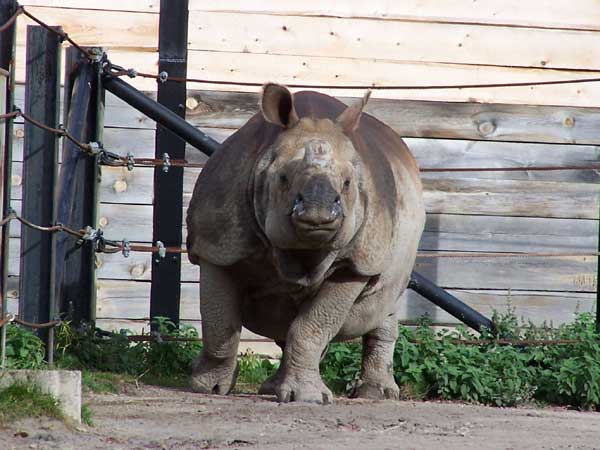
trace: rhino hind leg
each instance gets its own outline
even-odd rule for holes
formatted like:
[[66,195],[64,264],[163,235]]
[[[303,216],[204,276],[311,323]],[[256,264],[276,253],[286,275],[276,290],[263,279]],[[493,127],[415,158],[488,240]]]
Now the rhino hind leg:
[[393,357],[394,347],[398,334],[396,314],[387,317],[382,326],[370,332],[363,337],[363,351],[361,376],[351,394],[352,398],[387,399],[399,399],[399,388],[395,381],[393,374]]
[[202,321],[203,347],[202,353],[195,359],[192,365],[192,374],[190,382],[192,390],[200,393],[225,395],[231,391],[235,384],[239,370],[237,357],[241,328],[241,323],[239,302],[240,296],[235,282],[225,269],[206,263],[201,264],[201,297],[200,306]]

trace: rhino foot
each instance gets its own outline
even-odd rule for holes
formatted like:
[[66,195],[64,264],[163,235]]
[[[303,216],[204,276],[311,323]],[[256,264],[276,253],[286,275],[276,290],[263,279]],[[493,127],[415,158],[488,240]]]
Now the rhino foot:
[[351,398],[363,398],[377,400],[386,400],[384,399],[398,400],[400,391],[399,388],[393,379],[386,381],[368,381],[358,380],[358,381],[351,395]]
[[193,369],[190,384],[193,391],[199,393],[225,395],[229,393],[235,384],[239,373],[239,366],[236,359],[232,361],[224,361],[214,362],[208,361],[200,356],[193,364]]
[[317,372],[316,374],[291,376],[289,375],[283,376],[280,383],[275,388],[275,393],[279,402],[285,403],[290,402],[303,402],[323,404],[329,404],[333,403],[333,394],[323,382]]

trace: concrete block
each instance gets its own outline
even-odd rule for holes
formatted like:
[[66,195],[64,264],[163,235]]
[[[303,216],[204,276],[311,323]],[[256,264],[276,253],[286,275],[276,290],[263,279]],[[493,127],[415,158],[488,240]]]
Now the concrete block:
[[81,408],[82,396],[81,375],[81,371],[55,370],[2,370],[0,373],[0,387],[6,387],[16,383],[20,383],[33,384],[39,387],[42,392],[50,394],[59,401],[61,409],[66,417],[78,423],[81,423]]

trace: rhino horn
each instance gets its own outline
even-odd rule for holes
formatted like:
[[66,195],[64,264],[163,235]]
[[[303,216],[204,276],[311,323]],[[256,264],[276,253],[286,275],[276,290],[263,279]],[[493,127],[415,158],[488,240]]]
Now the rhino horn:
[[304,158],[303,162],[307,165],[318,165],[323,167],[329,164],[331,160],[332,156],[332,149],[329,143],[321,140],[312,140],[305,143],[305,151]]
[[364,95],[362,99],[352,105],[347,107],[338,117],[335,122],[347,133],[352,133],[358,126],[362,112],[371,95],[371,91],[369,89]]

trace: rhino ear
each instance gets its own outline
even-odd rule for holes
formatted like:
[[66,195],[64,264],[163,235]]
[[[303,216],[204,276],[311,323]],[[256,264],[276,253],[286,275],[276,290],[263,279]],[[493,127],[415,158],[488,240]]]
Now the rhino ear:
[[261,103],[262,114],[266,121],[287,128],[293,127],[299,120],[299,119],[294,107],[294,101],[292,93],[284,86],[272,83],[267,83],[263,88]]
[[371,94],[370,90],[366,92],[361,100],[348,107],[340,114],[336,120],[336,122],[346,133],[350,133],[354,131],[358,127],[361,115],[366,104]]

